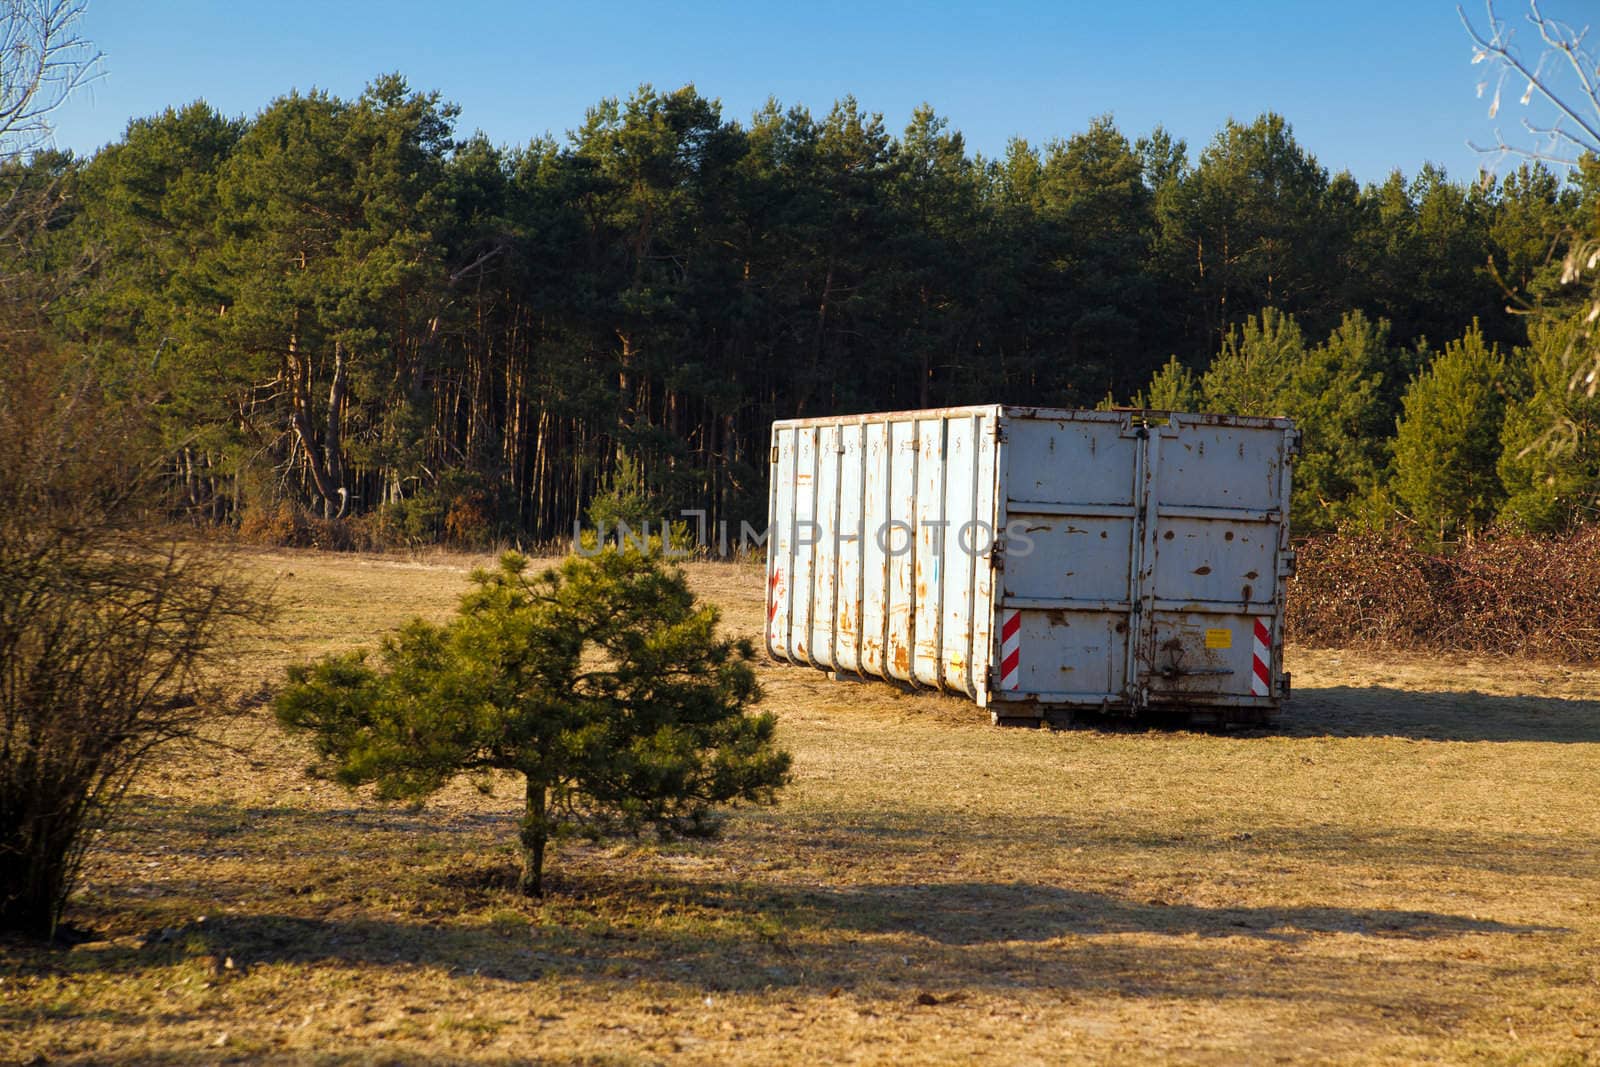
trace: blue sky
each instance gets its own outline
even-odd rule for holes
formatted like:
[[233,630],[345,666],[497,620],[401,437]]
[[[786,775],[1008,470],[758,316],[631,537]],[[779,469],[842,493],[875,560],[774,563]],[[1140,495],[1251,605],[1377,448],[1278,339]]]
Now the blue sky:
[[[744,119],[770,95],[824,113],[834,99],[850,92],[898,132],[917,103],[928,101],[967,137],[969,149],[997,156],[1013,134],[1037,143],[1081,130],[1096,115],[1111,112],[1130,139],[1162,123],[1197,152],[1229,116],[1247,120],[1267,109],[1286,115],[1302,144],[1332,170],[1348,169],[1363,181],[1380,180],[1395,166],[1410,174],[1429,160],[1466,179],[1484,162],[1465,142],[1493,143],[1495,126],[1474,90],[1485,68],[1469,66],[1471,49],[1449,0],[1200,3],[1196,2],[1001,3],[988,5],[835,3],[557,4],[453,0],[206,2],[200,0],[91,0],[81,29],[104,53],[104,76],[57,114],[57,144],[83,154],[119,137],[129,120],[202,97],[227,115],[251,115],[289,89],[321,88],[351,98],[378,73],[399,70],[415,89],[437,89],[463,108],[458,133],[481,129],[496,143],[520,143],[547,131],[562,136],[603,95],[625,96],[643,81],[668,89],[692,82],[732,117]],[[1499,119],[1508,140],[1516,138],[1517,87]],[[1501,2],[1502,15],[1519,16],[1515,2]]]

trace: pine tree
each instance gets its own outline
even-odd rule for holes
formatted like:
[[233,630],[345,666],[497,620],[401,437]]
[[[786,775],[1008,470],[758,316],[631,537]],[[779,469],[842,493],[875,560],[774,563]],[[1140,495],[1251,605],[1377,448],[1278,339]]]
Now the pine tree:
[[364,650],[293,668],[275,709],[284,727],[306,732],[337,779],[350,787],[374,783],[381,798],[424,798],[460,774],[502,771],[523,775],[525,801],[519,837],[524,893],[541,894],[545,850],[552,837],[579,829],[594,835],[652,829],[662,835],[711,836],[720,828],[717,806],[737,802],[771,803],[788,777],[789,756],[774,745],[775,717],[745,713],[759,698],[750,642],[717,637],[717,609],[697,604],[681,572],[638,552],[610,549],[528,577],[526,558],[509,552],[495,572],[476,571],[455,618],[441,626],[417,618],[381,644],[375,667]]
[[[1037,149],[1015,140],[1000,159],[984,160],[930,106],[919,107],[900,136],[848,96],[818,115],[772,101],[742,124],[692,87],[601,101],[570,136],[500,151],[481,137],[453,141],[454,108],[388,75],[351,102],[320,93],[280,98],[251,119],[227,119],[199,103],[140,121],[88,163],[43,153],[0,171],[0,204],[19,183],[53,187],[61,208],[34,246],[0,251],[29,272],[91,268],[96,285],[51,313],[115,383],[157,371],[158,418],[176,449],[173,503],[191,516],[238,522],[256,502],[355,516],[387,509],[363,529],[445,531],[450,512],[483,517],[476,527],[547,538],[567,532],[606,488],[623,451],[639,464],[647,491],[670,508],[705,507],[710,523],[764,515],[767,429],[774,418],[977,402],[1078,404],[1151,386],[1150,406],[1316,416],[1272,347],[1324,335],[1350,307],[1395,324],[1380,366],[1383,426],[1391,428],[1424,335],[1448,339],[1478,314],[1489,342],[1522,339],[1493,274],[1559,318],[1573,309],[1548,286],[1553,235],[1593,232],[1600,163],[1577,168],[1574,192],[1532,167],[1491,188],[1449,180],[1438,167],[1363,188],[1309,156],[1280,116],[1228,124],[1190,166],[1187,147],[1159,128],[1131,145],[1108,116]],[[1195,401],[1175,365],[1150,378],[1163,351],[1197,371],[1225,348]],[[1335,503],[1349,477],[1332,471],[1315,497]],[[1322,478],[1308,454],[1300,484]]]
[[1345,513],[1344,503],[1367,494],[1376,486],[1385,458],[1383,445],[1385,413],[1381,391],[1383,377],[1379,368],[1387,363],[1388,322],[1373,323],[1357,310],[1347,314],[1325,343],[1310,350],[1292,367],[1281,399],[1284,412],[1294,418],[1303,436],[1302,456],[1295,470],[1293,524],[1300,531],[1327,528]]
[[1577,331],[1575,322],[1535,322],[1530,330],[1530,345],[1518,353],[1530,376],[1529,396],[1508,406],[1501,436],[1502,452],[1497,469],[1508,496],[1501,515],[1513,522],[1534,531],[1554,531],[1582,518],[1595,516],[1600,494],[1600,399],[1594,388],[1593,361],[1575,344]]
[[1137,397],[1136,406],[1159,410],[1182,412],[1197,412],[1204,406],[1199,382],[1193,372],[1173,355],[1152,377],[1145,395]]
[[1293,370],[1306,354],[1303,333],[1293,317],[1271,307],[1265,307],[1258,315],[1247,320],[1242,328],[1231,331],[1221,351],[1203,377],[1201,385],[1206,404],[1211,411],[1239,415],[1267,416],[1282,414],[1283,393]]
[[1487,345],[1476,321],[1464,337],[1450,344],[1407,387],[1394,441],[1395,491],[1424,530],[1444,535],[1461,527],[1470,532],[1491,520],[1505,495],[1495,469],[1501,453],[1500,436],[1507,389],[1507,364],[1497,346]]

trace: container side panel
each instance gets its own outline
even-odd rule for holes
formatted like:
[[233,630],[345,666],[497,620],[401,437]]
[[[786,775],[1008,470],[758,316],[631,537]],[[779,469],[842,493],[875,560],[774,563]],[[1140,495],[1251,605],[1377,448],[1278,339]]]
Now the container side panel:
[[835,637],[834,666],[840,670],[861,673],[860,663],[863,530],[862,442],[864,426],[854,425],[840,427],[839,488],[839,521],[837,603],[834,613]]
[[839,447],[840,426],[819,426],[817,433],[816,542],[813,548],[815,575],[813,601],[809,614],[810,634],[808,645],[814,662],[820,666],[835,668],[834,656],[839,553],[840,463]]
[[890,423],[890,488],[884,537],[889,570],[887,676],[906,682],[912,681],[911,668],[912,646],[916,640],[914,606],[916,482],[918,461],[917,442],[917,420]]
[[1008,596],[1027,599],[1057,599],[1090,602],[1116,602],[1129,609],[1129,567],[1135,529],[1135,516],[1042,515],[1011,511],[1016,533],[1006,559],[1005,584]]
[[791,534],[793,546],[793,590],[789,632],[791,657],[798,661],[812,662],[812,648],[808,640],[815,592],[815,550],[818,532],[816,487],[817,475],[817,426],[797,428],[796,435],[795,509]]
[[1267,510],[1280,508],[1281,465],[1284,460],[1283,430],[1272,427],[1257,428],[1186,422],[1175,430],[1168,428],[1160,432],[1160,462],[1157,472],[1160,503],[1165,506],[1188,505]]
[[1184,610],[1158,610],[1155,614],[1154,633],[1156,650],[1153,670],[1148,682],[1148,700],[1155,705],[1207,705],[1249,703],[1269,697],[1268,687],[1255,688],[1255,623],[1260,620],[1264,628],[1270,626],[1270,614]]
[[976,696],[971,657],[974,605],[975,553],[983,548],[983,539],[975,527],[978,456],[977,450],[978,420],[970,416],[950,416],[946,421],[946,447],[945,526],[943,530],[941,569],[943,580],[943,602],[939,656],[943,664],[946,687]]
[[793,659],[788,639],[791,594],[793,590],[792,546],[796,431],[791,428],[774,427],[772,444],[777,456],[771,471],[773,485],[769,518],[767,614],[767,642],[773,654],[786,659]]
[[998,666],[997,647],[994,628],[998,585],[994,551],[997,541],[1003,538],[1003,524],[999,511],[999,500],[1003,498],[1002,475],[998,468],[1000,417],[997,412],[979,418],[977,444],[977,488],[974,535],[978,554],[974,563],[974,602],[971,653],[979,706],[987,706],[991,669]]
[[945,458],[947,419],[938,418],[921,421],[918,428],[917,485],[916,495],[914,577],[915,643],[913,659],[914,678],[919,683],[931,686],[943,686],[942,642],[944,583],[946,575],[944,533],[947,474]]
[[864,525],[862,594],[863,602],[861,673],[887,679],[886,636],[889,624],[888,605],[891,560],[885,550],[884,530],[888,519],[890,460],[889,424],[880,422],[864,424],[866,456],[863,502]]

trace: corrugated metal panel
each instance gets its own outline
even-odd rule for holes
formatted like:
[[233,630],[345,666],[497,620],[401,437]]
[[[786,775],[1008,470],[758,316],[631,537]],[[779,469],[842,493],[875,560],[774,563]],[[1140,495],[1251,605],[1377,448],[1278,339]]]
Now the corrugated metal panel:
[[773,462],[768,551],[768,649],[774,657],[854,674],[959,691],[981,700],[987,684],[993,584],[988,553],[994,528],[996,407],[778,423],[773,430]]
[[1057,708],[1210,707],[1245,714],[1274,708],[1282,693],[1281,646],[1282,582],[1291,560],[1286,526],[1293,427],[1283,420],[986,406],[775,423],[768,564],[768,651],[775,657],[841,672],[963,692],[1002,718],[1037,717]]

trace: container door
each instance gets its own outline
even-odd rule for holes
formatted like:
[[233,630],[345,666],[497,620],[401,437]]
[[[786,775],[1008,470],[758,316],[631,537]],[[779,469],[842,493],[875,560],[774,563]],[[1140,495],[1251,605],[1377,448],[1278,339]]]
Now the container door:
[[[992,698],[999,701],[1032,701],[1039,705],[1121,705],[1129,701],[1129,663],[1136,632],[1133,594],[1140,547],[1137,522],[1144,457],[1143,430],[1121,413],[1083,413],[1061,418],[1012,418],[1006,422],[1002,565],[997,576],[1003,587],[997,614],[1000,629]],[[995,712],[1006,717],[1031,714],[1015,705]]]
[[1279,562],[1287,558],[1290,431],[1281,426],[1242,427],[1197,416],[1174,416],[1169,425],[1149,427],[1140,508],[1144,518],[1138,579],[1139,625],[1135,670],[1137,704],[1148,706],[1272,707],[1278,695],[1284,569]]

